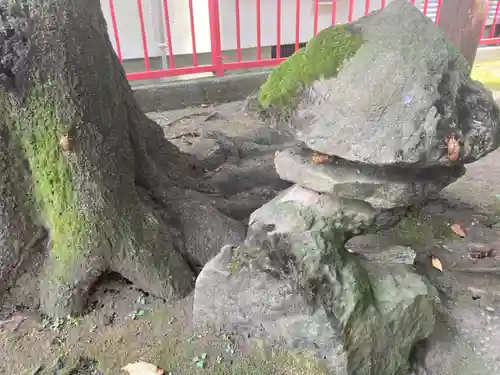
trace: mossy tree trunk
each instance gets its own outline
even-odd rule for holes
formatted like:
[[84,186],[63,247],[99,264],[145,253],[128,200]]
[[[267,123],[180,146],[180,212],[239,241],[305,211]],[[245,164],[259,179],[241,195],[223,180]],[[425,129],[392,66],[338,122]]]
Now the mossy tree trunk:
[[183,297],[192,290],[197,268],[209,259],[219,246],[238,239],[244,229],[242,224],[224,215],[208,202],[224,207],[224,201],[213,191],[199,182],[203,173],[190,158],[164,139],[162,129],[143,114],[136,104],[122,68],[110,44],[99,0],[36,0],[16,3],[12,0],[0,1],[1,16],[5,27],[1,32],[0,149],[0,287],[9,287],[41,244],[47,254],[40,276],[40,303],[45,313],[54,316],[83,311],[89,289],[103,272],[115,271],[147,291],[167,299]]

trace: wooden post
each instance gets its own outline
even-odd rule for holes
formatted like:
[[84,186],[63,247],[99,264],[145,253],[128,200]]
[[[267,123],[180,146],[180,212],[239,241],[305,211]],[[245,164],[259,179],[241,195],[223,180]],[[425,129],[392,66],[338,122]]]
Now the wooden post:
[[446,37],[456,45],[472,67],[483,31],[488,10],[488,0],[443,0],[441,5],[440,16],[438,21],[438,25],[443,31]]

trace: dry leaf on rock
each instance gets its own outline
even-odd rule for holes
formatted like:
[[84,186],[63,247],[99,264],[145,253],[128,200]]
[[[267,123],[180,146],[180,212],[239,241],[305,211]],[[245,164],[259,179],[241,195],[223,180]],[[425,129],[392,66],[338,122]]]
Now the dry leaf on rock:
[[311,162],[314,164],[323,164],[328,163],[330,162],[330,158],[329,155],[314,151],[312,156],[311,158]]
[[141,361],[137,361],[139,362],[130,363],[123,367],[122,366],[122,371],[127,371],[131,375],[164,375],[164,370],[153,364]]
[[441,261],[436,256],[432,256],[432,266],[437,269],[443,272],[443,267]]
[[461,237],[465,237],[465,232],[461,227],[460,225],[455,223],[451,227],[452,232]]
[[459,159],[460,155],[460,144],[458,140],[457,140],[453,134],[445,139],[445,141],[447,148],[447,154],[450,161],[455,161]]

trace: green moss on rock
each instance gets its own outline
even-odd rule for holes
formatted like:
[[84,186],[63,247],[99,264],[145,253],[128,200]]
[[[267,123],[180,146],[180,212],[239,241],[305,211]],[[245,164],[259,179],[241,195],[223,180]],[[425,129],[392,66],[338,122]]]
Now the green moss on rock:
[[260,89],[258,99],[262,110],[272,107],[280,111],[285,111],[295,105],[294,100],[302,90],[311,86],[317,79],[335,77],[345,61],[353,56],[361,46],[363,42],[362,37],[351,32],[346,25],[338,25],[322,30],[304,48],[297,51],[273,71]]

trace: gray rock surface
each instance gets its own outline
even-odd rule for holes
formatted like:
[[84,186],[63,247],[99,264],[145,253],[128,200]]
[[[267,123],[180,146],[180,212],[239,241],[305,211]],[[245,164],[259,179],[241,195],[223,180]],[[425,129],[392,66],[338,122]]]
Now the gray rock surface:
[[395,246],[384,247],[378,251],[366,252],[358,252],[358,254],[362,254],[365,258],[372,262],[385,263],[398,263],[410,265],[413,265],[415,260],[416,254],[412,248],[405,246],[393,245]]
[[340,233],[357,233],[364,229],[370,228],[376,216],[376,211],[368,203],[339,198],[333,196],[321,194],[309,189],[294,185],[283,192],[254,212],[250,215],[249,226],[249,236],[252,231],[258,231],[272,223],[275,232],[282,233],[290,233],[291,235],[304,236],[304,232],[309,231],[313,232],[313,226],[317,225],[319,230],[331,230]]
[[320,306],[313,307],[306,304],[303,298],[287,280],[280,280],[258,269],[242,268],[235,270],[234,247],[228,244],[222,248],[221,252],[204,267],[196,281],[193,309],[193,321],[197,330],[202,331],[210,327],[231,332],[237,332],[246,337],[263,339],[270,346],[278,345],[294,349],[313,352],[328,362],[331,368],[335,368],[335,375],[346,375],[346,360],[341,341],[336,333],[330,325],[324,309]]
[[259,158],[247,159],[243,161],[238,165],[230,164],[224,164],[215,170],[206,174],[206,179],[209,183],[220,191],[226,196],[230,196],[259,187],[266,186],[272,186],[277,189],[283,189],[289,187],[290,183],[280,179],[274,167],[273,161],[274,155],[271,153],[260,156]]
[[429,196],[437,193],[464,174],[466,169],[461,166],[425,168],[407,168],[396,166],[381,167],[352,162],[332,156],[330,162],[323,164],[315,164],[311,162],[313,154],[311,150],[295,147],[285,149],[277,154],[275,158],[276,171],[281,178],[318,192],[333,194],[340,197],[361,200],[369,203],[375,208],[391,209],[396,207],[407,206],[423,201]]
[[238,149],[233,146],[233,148],[229,148],[227,144],[223,144],[215,138],[201,138],[195,140],[192,144],[183,146],[181,150],[197,157],[203,167],[210,171],[215,169],[221,165],[227,162],[237,163],[239,160]]
[[[292,132],[311,149],[353,161],[381,165],[429,166],[470,163],[484,156],[498,147],[500,143],[500,111],[492,95],[482,84],[471,80],[468,75],[469,70],[465,60],[432,21],[406,0],[394,0],[382,11],[361,19],[349,25],[352,31],[362,34],[364,43],[351,60],[346,63],[335,78],[319,80],[304,94],[298,109],[295,121],[291,121]],[[460,154],[457,161],[449,161],[446,138],[453,136],[460,142]]]
[[[374,222],[376,210],[364,202],[343,199],[315,192],[295,185],[279,195],[251,215],[247,237],[244,244],[235,249],[227,247],[203,269],[196,283],[194,305],[194,322],[200,327],[212,324],[231,330],[256,332],[261,329],[260,335],[270,337],[276,342],[292,343],[314,351],[319,357],[325,357],[325,351],[332,351],[326,357],[334,373],[396,375],[408,370],[410,353],[416,343],[432,334],[435,322],[434,311],[437,302],[437,292],[428,282],[405,264],[407,253],[397,256],[391,249],[393,262],[370,261],[359,255],[350,254],[344,247],[345,242],[356,233],[370,228]],[[320,332],[322,326],[328,333]]]

